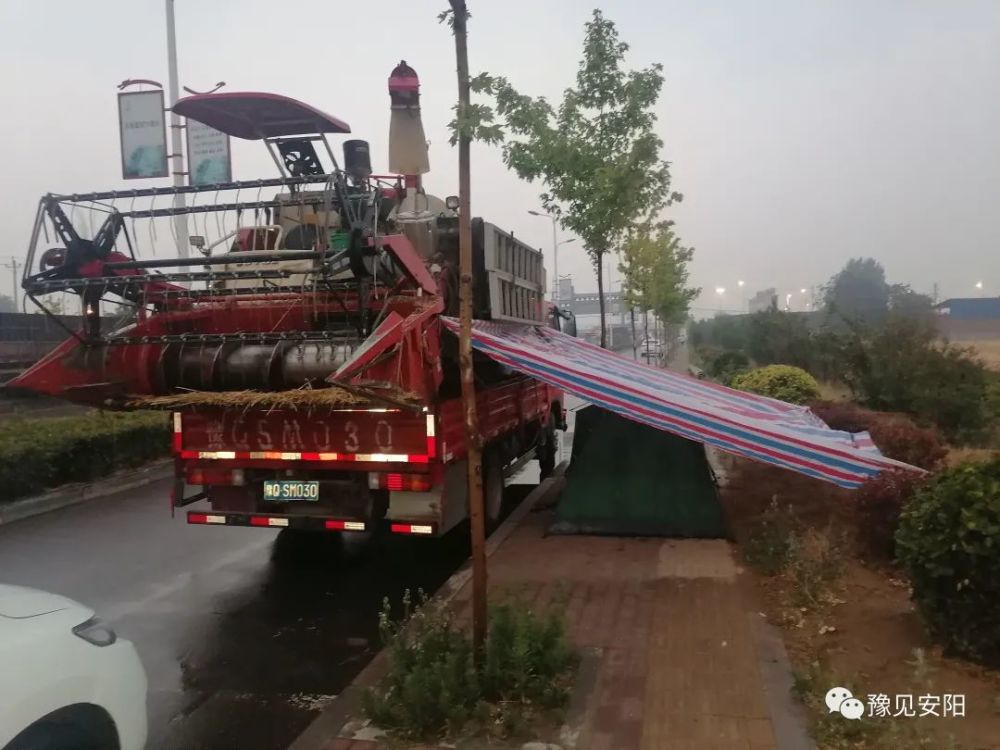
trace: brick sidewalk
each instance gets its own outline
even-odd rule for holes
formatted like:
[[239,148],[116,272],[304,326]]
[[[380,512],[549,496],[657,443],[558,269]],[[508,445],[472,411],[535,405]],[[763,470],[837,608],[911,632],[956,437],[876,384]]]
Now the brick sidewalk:
[[[754,618],[760,618],[732,557],[730,545],[722,540],[674,540],[545,535],[550,515],[544,512],[530,514],[490,559],[491,595],[513,595],[540,606],[555,602],[565,604],[571,638],[590,664],[594,677],[575,697],[566,744],[582,750],[646,750],[804,748],[811,747],[787,694],[787,681],[775,680],[774,644],[762,644]],[[340,738],[329,744],[329,750],[371,750],[375,741]],[[467,584],[453,602],[463,618],[468,616],[470,588]]]

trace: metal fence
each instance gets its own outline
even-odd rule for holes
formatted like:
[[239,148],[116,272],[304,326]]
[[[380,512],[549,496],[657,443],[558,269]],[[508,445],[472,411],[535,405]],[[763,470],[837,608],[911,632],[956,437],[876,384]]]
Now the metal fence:
[[74,331],[81,329],[82,320],[81,316],[65,315],[56,316],[59,322],[44,314],[16,313],[0,313],[0,365],[27,364],[35,362],[69,336],[67,329]]

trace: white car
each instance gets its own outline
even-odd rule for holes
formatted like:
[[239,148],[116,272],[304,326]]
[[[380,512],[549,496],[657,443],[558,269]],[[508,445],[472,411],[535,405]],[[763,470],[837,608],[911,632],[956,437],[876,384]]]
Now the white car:
[[90,609],[65,597],[29,588],[0,584],[0,747],[4,750],[141,750],[146,740],[146,701],[147,683],[145,673],[132,643],[122,639]]

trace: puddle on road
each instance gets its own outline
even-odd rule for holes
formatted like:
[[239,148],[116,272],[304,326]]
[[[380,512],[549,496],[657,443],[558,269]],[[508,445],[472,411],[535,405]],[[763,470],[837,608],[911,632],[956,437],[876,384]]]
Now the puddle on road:
[[[150,748],[284,747],[299,734],[331,698],[342,691],[380,648],[377,619],[385,598],[397,605],[406,590],[434,593],[468,556],[468,528],[465,524],[438,541],[389,534],[375,539],[358,559],[346,559],[332,534],[290,543],[291,535],[277,536],[269,563],[237,589],[215,596],[204,610],[209,616],[206,632],[185,638],[187,645],[180,660],[182,688],[170,704],[187,707],[168,719],[151,705]],[[532,489],[531,485],[508,486],[508,511]]]

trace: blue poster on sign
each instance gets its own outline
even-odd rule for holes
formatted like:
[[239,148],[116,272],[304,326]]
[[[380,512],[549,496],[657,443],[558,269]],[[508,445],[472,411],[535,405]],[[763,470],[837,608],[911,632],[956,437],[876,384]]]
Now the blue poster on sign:
[[122,171],[124,179],[138,179],[164,177],[169,176],[165,120],[164,99],[163,90],[128,92],[118,94]]
[[189,184],[193,186],[208,185],[232,181],[230,142],[228,135],[188,117],[186,130]]

